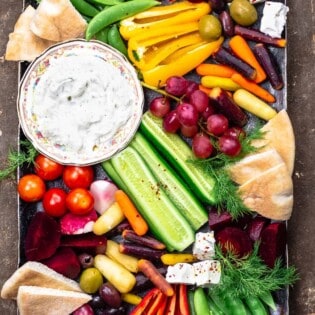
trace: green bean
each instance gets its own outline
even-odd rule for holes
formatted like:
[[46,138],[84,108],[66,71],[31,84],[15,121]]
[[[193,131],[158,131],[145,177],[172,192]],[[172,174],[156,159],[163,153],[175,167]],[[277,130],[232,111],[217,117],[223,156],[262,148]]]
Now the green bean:
[[259,298],[255,297],[250,297],[245,299],[245,303],[246,303],[252,315],[268,315],[266,310],[263,304]]
[[112,5],[116,5],[125,1],[126,0],[88,0],[91,2],[98,4],[112,6]]
[[117,24],[113,24],[110,28],[108,32],[108,44],[110,45],[119,51],[127,57],[128,57],[127,47],[126,47],[125,43],[120,34],[119,31]]
[[191,290],[189,290],[188,293],[188,298],[190,313],[190,315],[196,315],[196,314],[194,306],[194,292]]
[[138,0],[136,1],[131,1],[120,3],[105,9],[100,12],[95,16],[93,18],[88,25],[85,36],[88,41],[98,32],[105,27],[126,18],[148,9],[156,5],[161,4],[157,1],[153,0]]
[[100,31],[99,32],[95,34],[95,39],[105,43],[108,43],[108,37],[109,27],[106,27]]
[[203,288],[200,287],[196,289],[194,293],[194,306],[196,314],[197,315],[203,315],[211,313],[208,305],[207,297],[205,293]]
[[100,11],[97,9],[92,5],[84,0],[70,0],[72,4],[77,10],[80,13],[88,17],[93,17],[99,13]]

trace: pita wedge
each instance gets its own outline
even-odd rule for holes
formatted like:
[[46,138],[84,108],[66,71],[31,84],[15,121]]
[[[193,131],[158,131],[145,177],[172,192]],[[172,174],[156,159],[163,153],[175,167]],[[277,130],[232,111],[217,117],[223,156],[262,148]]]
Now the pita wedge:
[[75,281],[65,277],[43,264],[38,262],[31,262],[27,262],[15,271],[12,275],[4,284],[1,291],[1,297],[5,299],[16,299],[19,287],[23,285],[36,286],[43,286],[48,288],[52,288],[64,290],[82,292],[78,283]]
[[61,290],[57,289],[45,288],[34,286],[21,286],[18,291],[17,302],[18,307],[20,315],[68,315],[84,304],[85,304],[91,300],[91,296],[84,293]]
[[271,149],[266,151],[250,155],[247,156],[238,162],[228,167],[228,171],[231,178],[237,184],[241,185],[250,180],[260,175],[264,172],[280,164],[284,163],[283,159],[275,149]]
[[34,34],[44,39],[57,42],[75,38],[83,37],[87,24],[87,23],[73,6],[69,0],[42,0],[36,11],[31,23],[31,29]]
[[258,147],[262,147],[262,151],[268,150],[272,148],[276,149],[284,161],[287,166],[288,171],[291,176],[294,168],[295,152],[295,139],[290,119],[286,111],[287,110],[282,109],[276,116],[270,120],[262,127],[262,131],[266,132],[264,139],[252,141],[252,145]]
[[291,176],[288,173],[285,163],[281,163],[248,181],[239,187],[239,192],[244,203],[247,207],[267,218],[278,220],[288,220],[291,215],[293,204],[293,185]]
[[6,48],[5,59],[11,61],[32,61],[51,45],[55,42],[48,41],[37,36],[30,30],[30,24],[35,14],[35,10],[32,6],[28,6],[18,19],[15,25],[13,33],[9,33],[9,40]]

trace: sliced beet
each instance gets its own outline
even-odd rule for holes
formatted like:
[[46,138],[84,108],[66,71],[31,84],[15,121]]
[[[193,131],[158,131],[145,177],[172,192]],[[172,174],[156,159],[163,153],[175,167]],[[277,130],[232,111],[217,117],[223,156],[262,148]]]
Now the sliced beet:
[[26,234],[25,241],[25,255],[27,260],[34,261],[40,261],[47,258],[51,257],[56,251],[60,244],[61,235],[59,226],[55,219],[51,217],[44,212],[37,212],[32,219],[30,223]]
[[92,210],[91,212],[85,215],[76,215],[69,212],[64,215],[60,220],[61,233],[64,234],[81,234],[85,233],[92,232],[94,223],[97,220],[98,216],[95,210]]
[[237,227],[227,227],[215,233],[215,238],[217,242],[221,248],[224,253],[230,252],[238,257],[242,257],[248,254],[252,251],[253,246],[252,242],[247,233],[243,230]]
[[61,239],[61,243],[60,246],[65,247],[71,247],[81,249],[83,250],[91,248],[93,249],[102,246],[106,245],[107,241],[107,240],[106,236],[102,235],[96,235],[92,233],[85,233],[87,234],[71,235],[63,235]]
[[231,225],[232,221],[232,217],[230,213],[226,211],[219,211],[215,208],[213,206],[209,212],[209,221],[208,219],[210,229],[214,231],[216,231],[223,228],[228,226]]
[[59,248],[55,254],[51,257],[41,262],[57,272],[71,279],[75,279],[79,274],[81,270],[80,263],[78,258],[74,251],[70,248]]
[[261,241],[259,249],[259,254],[260,256],[266,264],[268,266],[272,269],[277,258],[283,258],[285,253],[286,241],[286,226],[284,222],[274,222],[265,227],[261,234]]
[[251,220],[248,224],[246,228],[246,231],[251,239],[254,241],[258,241],[260,239],[263,229],[270,223],[270,219],[257,215],[256,217]]

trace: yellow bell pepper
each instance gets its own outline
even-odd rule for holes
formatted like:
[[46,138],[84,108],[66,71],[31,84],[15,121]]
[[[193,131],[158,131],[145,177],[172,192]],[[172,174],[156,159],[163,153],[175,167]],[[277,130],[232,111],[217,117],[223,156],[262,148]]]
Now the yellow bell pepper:
[[172,62],[168,64],[161,64],[149,70],[143,71],[142,72],[143,79],[145,83],[152,86],[157,87],[163,86],[168,78],[171,76],[182,76],[186,74],[191,71],[204,61],[211,55],[222,45],[224,39],[225,38],[221,37],[217,40],[212,42],[204,42],[200,43],[196,48],[195,44],[193,49],[187,51],[183,55],[179,55],[175,62]]
[[180,24],[183,25],[194,21],[197,22],[202,16],[210,13],[211,9],[210,5],[206,2],[196,3],[192,3],[186,0],[168,5],[155,7],[125,19],[121,21],[119,31],[123,38],[127,40],[136,35],[144,32],[149,38],[152,31],[158,29],[161,34],[170,27]]

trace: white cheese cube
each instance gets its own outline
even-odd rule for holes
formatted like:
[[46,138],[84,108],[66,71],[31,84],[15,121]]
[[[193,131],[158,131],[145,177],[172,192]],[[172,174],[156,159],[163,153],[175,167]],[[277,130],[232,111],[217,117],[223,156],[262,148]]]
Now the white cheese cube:
[[196,233],[195,240],[195,242],[193,246],[193,254],[197,259],[202,260],[212,259],[214,257],[215,253],[215,243],[214,232],[212,231],[210,232],[200,232]]
[[191,285],[195,284],[195,273],[193,265],[186,263],[178,263],[176,264],[168,267],[166,277],[167,282],[172,283],[179,283]]
[[219,261],[215,260],[203,260],[205,261],[198,262],[193,264],[193,265],[195,272],[195,282],[197,286],[207,286],[211,284],[217,284],[220,282],[221,272],[221,266]]

